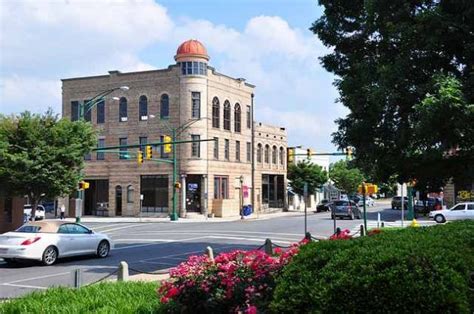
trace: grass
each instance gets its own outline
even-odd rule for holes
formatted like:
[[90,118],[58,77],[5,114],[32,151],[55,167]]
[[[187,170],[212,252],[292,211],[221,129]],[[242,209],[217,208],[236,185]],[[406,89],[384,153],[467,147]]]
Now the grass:
[[43,292],[34,292],[22,298],[16,299],[0,304],[0,313],[43,313],[47,314],[60,313],[155,313],[158,307],[159,301],[156,294],[158,282],[122,282],[118,283],[102,283],[78,289],[66,288],[61,287],[49,289]]

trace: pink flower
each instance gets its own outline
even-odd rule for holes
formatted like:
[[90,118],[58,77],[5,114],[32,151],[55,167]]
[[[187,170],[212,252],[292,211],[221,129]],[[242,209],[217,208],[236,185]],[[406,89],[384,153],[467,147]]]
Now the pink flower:
[[248,306],[245,312],[247,314],[256,314],[257,312],[257,308],[255,306],[251,305],[249,306]]

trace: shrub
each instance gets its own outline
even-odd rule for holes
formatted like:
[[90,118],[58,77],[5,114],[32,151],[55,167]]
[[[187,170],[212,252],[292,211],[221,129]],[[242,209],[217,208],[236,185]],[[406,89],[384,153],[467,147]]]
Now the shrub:
[[318,313],[325,312],[346,313],[361,312],[370,313],[391,312],[472,313],[474,309],[474,298],[472,276],[474,269],[474,221],[463,221],[425,228],[412,228],[382,233],[349,241],[323,241],[306,245],[285,269],[278,279],[270,309],[279,313]]
[[35,292],[18,299],[11,300],[0,304],[0,313],[45,313],[43,314],[63,313],[153,313],[159,304],[155,296],[157,286],[157,282],[119,282],[117,283],[102,283],[78,289],[66,288],[52,288],[42,292]]
[[258,309],[266,309],[270,303],[275,285],[275,278],[299,249],[298,245],[293,245],[288,251],[276,250],[274,255],[269,255],[261,251],[237,251],[219,254],[213,262],[206,256],[192,256],[185,262],[170,271],[170,280],[163,283],[158,292],[161,303],[165,305],[160,307],[161,312],[188,313],[229,313],[241,311],[247,313],[256,313]]

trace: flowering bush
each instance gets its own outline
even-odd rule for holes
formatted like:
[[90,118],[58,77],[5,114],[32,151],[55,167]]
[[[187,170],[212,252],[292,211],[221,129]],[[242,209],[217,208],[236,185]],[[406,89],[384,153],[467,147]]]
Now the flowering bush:
[[346,229],[334,234],[328,239],[333,240],[345,240],[352,239],[352,236],[350,234],[350,230]]
[[275,249],[275,254],[270,255],[258,250],[250,251],[244,251],[238,250],[227,253],[221,253],[213,261],[206,256],[191,256],[187,261],[170,270],[170,279],[162,284],[158,291],[158,296],[163,306],[159,308],[164,312],[187,313],[230,313],[234,312],[257,313],[257,309],[265,309],[271,300],[275,284],[275,277],[280,274],[282,269],[299,250],[299,246],[304,242],[292,245],[288,250]]
[[370,236],[382,233],[382,230],[377,228],[376,229],[372,229],[367,232],[367,235]]

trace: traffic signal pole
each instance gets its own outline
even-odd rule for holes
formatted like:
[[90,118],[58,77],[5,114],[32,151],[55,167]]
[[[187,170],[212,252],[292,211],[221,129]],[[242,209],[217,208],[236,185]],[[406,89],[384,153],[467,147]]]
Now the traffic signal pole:
[[174,128],[172,131],[172,136],[173,144],[172,142],[173,163],[173,172],[172,176],[173,180],[173,185],[172,206],[172,212],[170,218],[171,221],[175,221],[178,220],[178,216],[176,211],[177,207],[177,197],[176,199],[177,193],[175,183],[176,183],[177,173],[177,168],[176,147],[176,132]]

